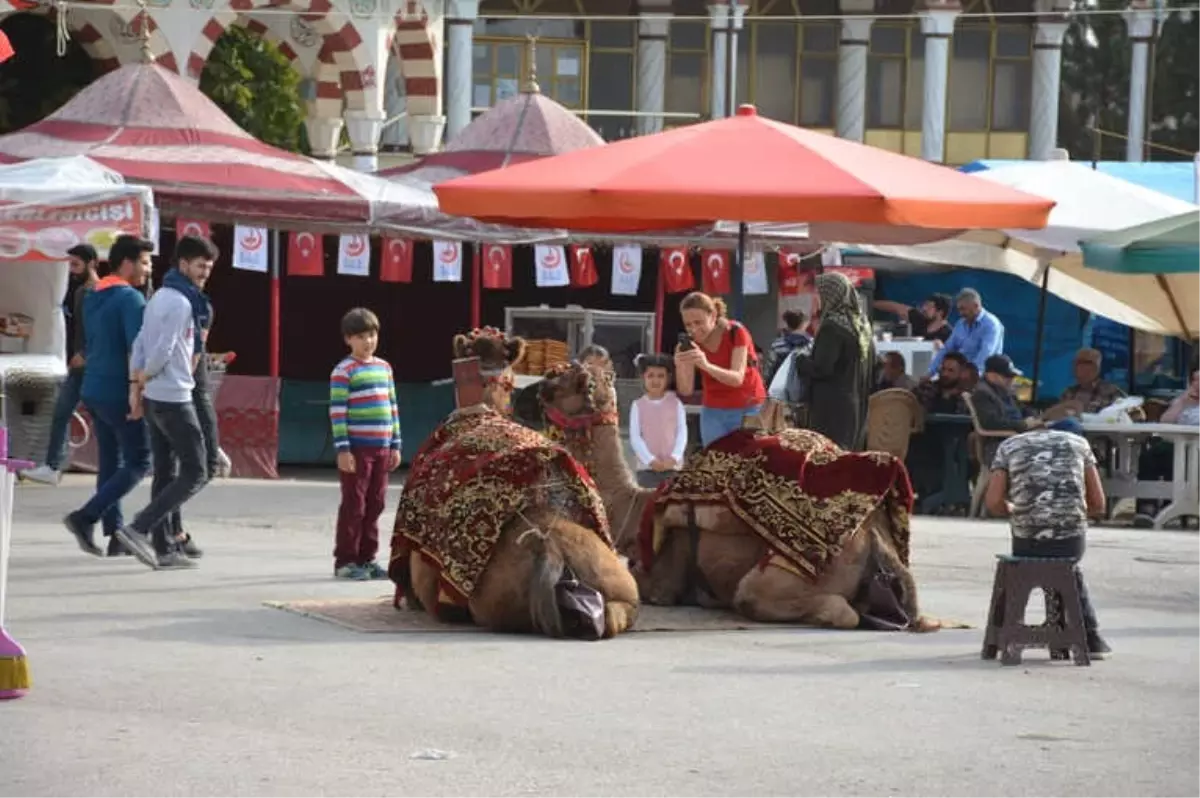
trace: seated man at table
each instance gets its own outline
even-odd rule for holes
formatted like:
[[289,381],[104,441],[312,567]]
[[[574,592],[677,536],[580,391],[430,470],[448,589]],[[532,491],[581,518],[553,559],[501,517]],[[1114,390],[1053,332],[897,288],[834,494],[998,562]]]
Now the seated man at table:
[[966,357],[959,352],[947,353],[940,366],[937,379],[920,383],[915,390],[916,396],[927,414],[967,414],[962,398],[963,391],[967,389],[964,385],[970,364]]
[[[1010,516],[1012,555],[1021,557],[1060,558],[1078,563],[1084,553],[1088,517],[1101,517],[1105,510],[1106,499],[1094,456],[1078,420],[1069,419],[1055,423],[1052,428],[1030,431],[1005,440],[1000,446],[992,463],[986,498],[987,509],[995,516]],[[1096,659],[1112,652],[1099,633],[1097,619],[1081,572],[1077,567],[1075,573],[1080,596],[1089,652]]]
[[972,399],[980,425],[984,430],[1004,430],[1020,432],[1042,424],[1039,419],[1026,417],[1026,413],[1014,395],[1012,388],[1014,379],[1021,374],[1013,365],[1009,356],[1000,354],[991,356],[986,360],[983,376],[972,393]]
[[1065,390],[1060,399],[1060,404],[1071,408],[1076,413],[1096,413],[1125,396],[1124,392],[1114,384],[1100,378],[1102,357],[1101,353],[1095,349],[1087,348],[1079,350],[1074,361],[1074,374],[1076,382]]
[[917,382],[907,374],[905,358],[900,352],[884,352],[880,357],[879,380],[874,387],[873,392],[896,388],[913,391],[917,387]]

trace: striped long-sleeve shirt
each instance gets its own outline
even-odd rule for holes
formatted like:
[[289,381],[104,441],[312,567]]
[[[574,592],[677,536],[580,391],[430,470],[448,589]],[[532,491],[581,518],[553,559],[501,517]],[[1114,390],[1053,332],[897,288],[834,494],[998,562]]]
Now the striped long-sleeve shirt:
[[349,357],[339,363],[332,372],[330,380],[330,416],[335,447],[339,452],[355,448],[401,448],[401,440],[396,395],[391,366],[379,357],[364,361]]

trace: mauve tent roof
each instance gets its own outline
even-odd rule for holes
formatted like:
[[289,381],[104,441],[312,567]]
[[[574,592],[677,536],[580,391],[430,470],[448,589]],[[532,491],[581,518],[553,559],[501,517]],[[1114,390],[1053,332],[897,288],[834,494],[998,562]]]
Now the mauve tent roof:
[[427,192],[265,145],[240,128],[193,84],[155,64],[130,64],[101,77],[49,117],[18,132],[0,136],[0,162],[13,162],[36,158],[84,155],[120,173],[128,183],[150,185],[164,215],[185,214],[215,221],[310,229],[417,229],[436,212],[436,200]]

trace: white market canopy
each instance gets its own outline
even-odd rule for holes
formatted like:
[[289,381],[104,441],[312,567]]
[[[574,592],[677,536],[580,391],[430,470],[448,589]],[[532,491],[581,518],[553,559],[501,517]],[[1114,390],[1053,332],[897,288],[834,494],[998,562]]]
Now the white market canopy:
[[1194,337],[1196,320],[1189,320],[1189,329],[1183,329],[1174,313],[1165,312],[1162,303],[1119,288],[1109,276],[1084,268],[1079,242],[1105,233],[1195,210],[1196,206],[1069,161],[1019,162],[973,173],[977,176],[1056,201],[1045,230],[970,230],[946,241],[908,246],[880,246],[849,244],[860,251],[904,260],[1011,273],[1040,285],[1045,277],[1048,291],[1082,308],[1134,328],[1158,333]]

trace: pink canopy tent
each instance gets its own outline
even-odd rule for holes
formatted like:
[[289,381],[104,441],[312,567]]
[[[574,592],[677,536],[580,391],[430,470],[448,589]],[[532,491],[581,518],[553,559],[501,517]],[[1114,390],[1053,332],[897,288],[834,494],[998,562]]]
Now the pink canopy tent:
[[240,128],[195,86],[169,70],[151,63],[126,65],[98,79],[49,117],[18,132],[0,136],[0,162],[15,162],[34,158],[85,155],[122,174],[127,183],[151,185],[163,216],[182,214],[212,221],[312,230],[419,228],[436,210],[436,202],[427,191],[367,175],[263,144]]

